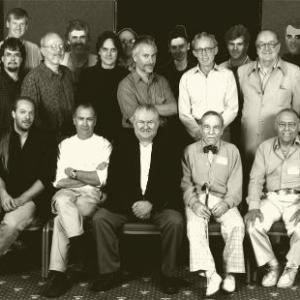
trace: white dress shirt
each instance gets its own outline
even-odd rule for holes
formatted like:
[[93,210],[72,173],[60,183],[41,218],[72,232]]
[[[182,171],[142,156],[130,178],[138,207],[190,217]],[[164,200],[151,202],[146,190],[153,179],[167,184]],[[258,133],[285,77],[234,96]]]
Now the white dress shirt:
[[232,71],[215,65],[213,69],[209,72],[207,76],[200,70],[199,65],[185,72],[181,78],[179,86],[179,97],[178,106],[180,119],[189,133],[193,138],[197,139],[200,130],[196,120],[200,120],[204,113],[211,110],[221,113],[224,119],[225,128],[233,121],[237,114],[238,110],[238,98],[236,82]]
[[143,196],[145,193],[148,181],[150,167],[151,161],[152,147],[152,143],[149,144],[145,146],[140,143],[140,167],[141,173],[140,180],[140,184]]

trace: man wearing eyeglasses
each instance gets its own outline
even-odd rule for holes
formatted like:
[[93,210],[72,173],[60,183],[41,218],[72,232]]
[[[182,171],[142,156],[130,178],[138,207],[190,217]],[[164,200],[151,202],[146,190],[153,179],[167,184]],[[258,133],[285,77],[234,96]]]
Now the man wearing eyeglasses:
[[244,139],[243,143],[246,154],[250,160],[250,165],[258,145],[265,140],[276,135],[276,132],[273,124],[277,113],[284,108],[293,108],[296,112],[300,112],[300,69],[296,66],[280,59],[279,55],[280,47],[281,46],[276,33],[269,30],[263,30],[258,35],[256,40],[257,60],[239,68],[238,73],[241,91],[244,98],[244,105],[242,115],[242,130]]
[[131,28],[122,28],[117,34],[117,35],[120,40],[122,46],[123,52],[119,59],[120,63],[119,65],[130,71],[134,70],[135,64],[132,57],[132,50],[135,42],[137,38],[137,33]]
[[187,131],[195,141],[201,139],[201,131],[198,125],[197,120],[201,118],[206,111],[213,110],[220,113],[224,120],[224,126],[225,128],[233,121],[237,114],[238,108],[238,99],[236,83],[232,71],[220,67],[215,64],[215,57],[218,52],[218,45],[214,35],[204,32],[195,35],[192,42],[193,54],[198,59],[198,65],[183,74],[180,81],[179,88],[179,100],[178,102],[179,116]]
[[[299,116],[297,112],[289,107],[280,111],[276,116],[275,121],[275,125],[278,135],[265,141],[257,149],[253,166],[250,175],[249,191],[247,199],[249,206],[249,210],[245,217],[245,220],[254,251],[258,267],[267,265],[267,271],[262,280],[262,285],[266,287],[276,286],[282,288],[287,288],[293,285],[300,263],[300,210],[299,206],[300,194],[300,141],[298,136],[299,126]],[[275,256],[267,233],[270,229],[273,223],[282,219],[290,239],[290,248],[286,256],[287,260],[284,270],[279,279],[280,271],[279,263]]]
[[22,85],[21,92],[22,96],[27,96],[31,98],[36,102],[37,108],[36,126],[41,130],[55,135],[59,140],[70,133],[72,129],[73,94],[73,85],[71,72],[67,67],[60,65],[65,53],[63,40],[57,33],[47,33],[41,40],[41,52],[44,58],[43,64],[42,63],[27,74]]

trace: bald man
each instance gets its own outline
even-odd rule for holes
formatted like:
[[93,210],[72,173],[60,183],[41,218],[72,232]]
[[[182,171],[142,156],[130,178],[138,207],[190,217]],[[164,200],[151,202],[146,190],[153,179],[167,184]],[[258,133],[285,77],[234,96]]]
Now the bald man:
[[35,68],[26,76],[22,85],[21,92],[22,96],[27,96],[33,99],[36,103],[37,107],[36,126],[43,131],[49,132],[54,135],[60,140],[69,133],[72,127],[73,95],[72,75],[70,70],[66,67],[60,65],[65,53],[63,40],[57,33],[48,33],[42,37],[40,44],[42,54],[45,60],[39,66]]

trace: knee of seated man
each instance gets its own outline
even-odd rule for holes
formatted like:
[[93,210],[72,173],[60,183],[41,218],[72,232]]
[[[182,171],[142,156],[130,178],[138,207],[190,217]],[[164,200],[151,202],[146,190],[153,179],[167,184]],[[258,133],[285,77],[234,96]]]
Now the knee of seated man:
[[28,214],[28,216],[24,217],[23,218],[22,222],[20,222],[20,220],[14,216],[8,214],[3,220],[3,223],[7,225],[11,230],[15,230],[22,231],[33,221],[33,216]]
[[92,221],[95,226],[96,224],[96,226],[105,224],[107,219],[109,218],[109,211],[104,208],[99,208],[95,213],[92,218]]
[[170,209],[170,213],[165,216],[165,221],[169,226],[176,227],[183,227],[183,219],[182,215],[178,212],[174,210],[175,211],[171,211]]
[[55,206],[62,207],[68,206],[71,203],[69,202],[73,202],[74,198],[74,196],[67,193],[61,192],[63,191],[58,191],[53,197],[53,201],[55,202]]
[[78,197],[76,203],[77,206],[80,214],[85,217],[90,216],[94,213],[97,207],[97,203],[96,203],[92,201],[87,197]]

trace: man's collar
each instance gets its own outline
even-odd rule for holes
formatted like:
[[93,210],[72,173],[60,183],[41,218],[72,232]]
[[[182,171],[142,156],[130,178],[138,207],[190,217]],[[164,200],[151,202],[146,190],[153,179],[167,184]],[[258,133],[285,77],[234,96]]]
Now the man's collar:
[[[139,83],[140,81],[144,82],[143,78],[138,74],[136,70],[134,70],[133,72],[132,70],[132,75],[135,82],[135,83]],[[149,78],[149,82],[147,83],[150,83],[156,80],[157,78],[157,77],[155,73],[151,73],[153,74],[150,74]]]
[[[279,149],[280,149],[280,142],[278,137],[276,138],[275,139],[273,145],[273,150],[275,151]],[[293,143],[293,145],[296,145],[300,146],[300,139],[298,135],[297,135]]]
[[[199,73],[197,72],[203,73],[200,68],[199,62],[195,68],[195,73]],[[219,71],[220,69],[220,68],[215,62],[214,65],[212,69],[210,71],[214,70],[215,71]]]
[[62,70],[61,66],[59,66],[58,71],[58,73],[56,73],[53,71],[48,67],[47,67],[45,63],[43,63],[45,62],[41,63],[41,66],[48,77],[51,78],[54,76],[59,76],[61,78],[63,75],[63,68]]
[[[281,70],[284,76],[286,73],[286,69],[284,61],[280,58],[278,58],[278,59],[274,65],[273,68],[273,70],[278,69],[276,70]],[[251,68],[249,70],[248,76],[249,76],[254,72],[259,72],[261,67],[258,58],[257,60],[253,62]]]

